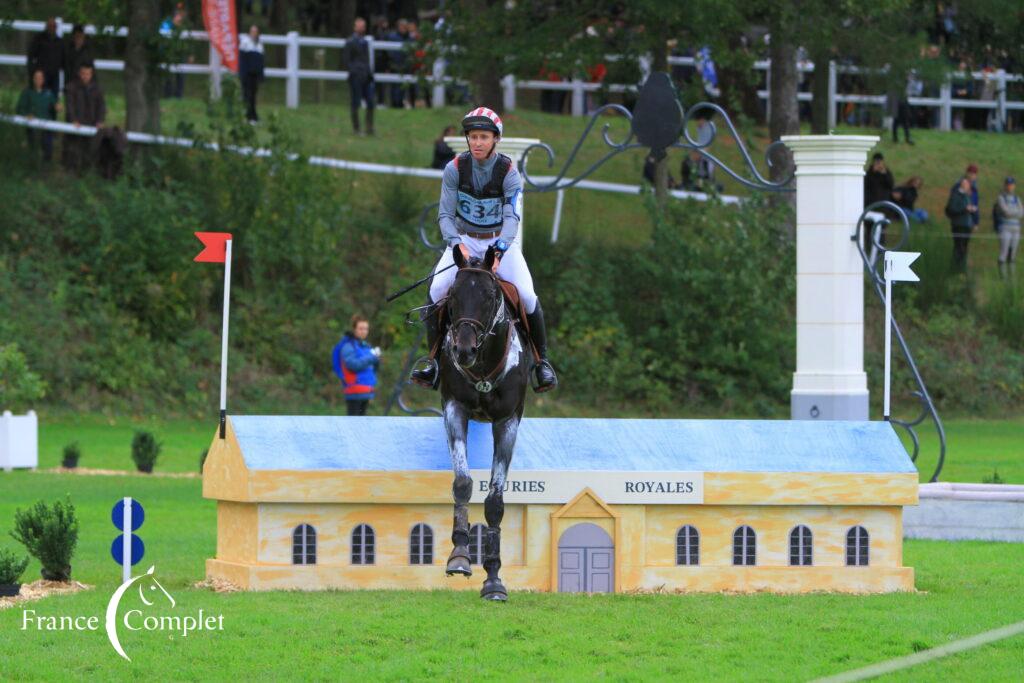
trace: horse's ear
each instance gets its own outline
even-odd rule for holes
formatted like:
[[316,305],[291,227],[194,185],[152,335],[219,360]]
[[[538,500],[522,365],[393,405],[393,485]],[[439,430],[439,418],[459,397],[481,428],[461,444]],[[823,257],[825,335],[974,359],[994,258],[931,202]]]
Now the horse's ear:
[[495,250],[493,246],[489,246],[486,250],[484,262],[484,269],[490,271],[492,268],[495,261]]
[[458,269],[463,269],[466,265],[466,261],[459,244],[452,247],[453,259]]

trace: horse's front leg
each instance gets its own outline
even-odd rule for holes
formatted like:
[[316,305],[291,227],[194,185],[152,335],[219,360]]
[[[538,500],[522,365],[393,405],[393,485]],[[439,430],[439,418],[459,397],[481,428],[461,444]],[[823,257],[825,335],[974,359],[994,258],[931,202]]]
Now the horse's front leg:
[[472,575],[469,548],[470,533],[468,504],[472,494],[472,480],[469,470],[467,452],[468,411],[454,400],[449,400],[444,406],[444,418],[454,473],[453,489],[454,505],[454,512],[452,537],[453,549],[447,561],[446,575],[450,576],[460,574],[468,577]]
[[500,527],[504,511],[503,493],[513,453],[519,422],[519,415],[514,415],[504,420],[492,424],[494,451],[489,492],[485,500],[485,516],[487,524],[484,542],[483,565],[487,575],[480,595],[487,600],[507,601],[507,590],[498,576],[501,565],[500,552]]

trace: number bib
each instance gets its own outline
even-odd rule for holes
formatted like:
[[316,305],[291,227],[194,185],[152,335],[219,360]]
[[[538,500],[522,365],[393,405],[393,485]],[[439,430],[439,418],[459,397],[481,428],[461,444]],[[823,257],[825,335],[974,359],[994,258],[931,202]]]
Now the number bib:
[[458,192],[457,213],[463,220],[477,227],[491,227],[501,225],[503,217],[502,213],[503,197],[479,199],[464,192]]

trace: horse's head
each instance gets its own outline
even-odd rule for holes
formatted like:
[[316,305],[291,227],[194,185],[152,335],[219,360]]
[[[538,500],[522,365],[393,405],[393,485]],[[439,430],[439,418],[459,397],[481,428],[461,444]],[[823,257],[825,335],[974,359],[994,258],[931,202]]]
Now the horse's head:
[[461,367],[469,368],[475,363],[488,334],[493,332],[493,325],[502,305],[502,294],[497,279],[491,271],[496,257],[493,248],[488,248],[483,260],[475,258],[465,259],[457,245],[453,250],[453,258],[459,270],[448,297],[448,311],[456,361]]

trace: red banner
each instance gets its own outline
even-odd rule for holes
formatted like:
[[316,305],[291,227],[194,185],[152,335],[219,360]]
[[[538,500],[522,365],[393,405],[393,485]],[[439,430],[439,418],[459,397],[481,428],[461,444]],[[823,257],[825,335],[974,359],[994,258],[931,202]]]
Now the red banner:
[[210,41],[220,55],[223,65],[233,72],[237,73],[239,65],[238,41],[235,4],[234,0],[202,0],[202,10],[205,30],[208,32]]
[[194,258],[195,262],[225,263],[226,259],[226,241],[232,239],[231,233],[206,232],[196,232],[195,234],[204,245],[204,250]]

